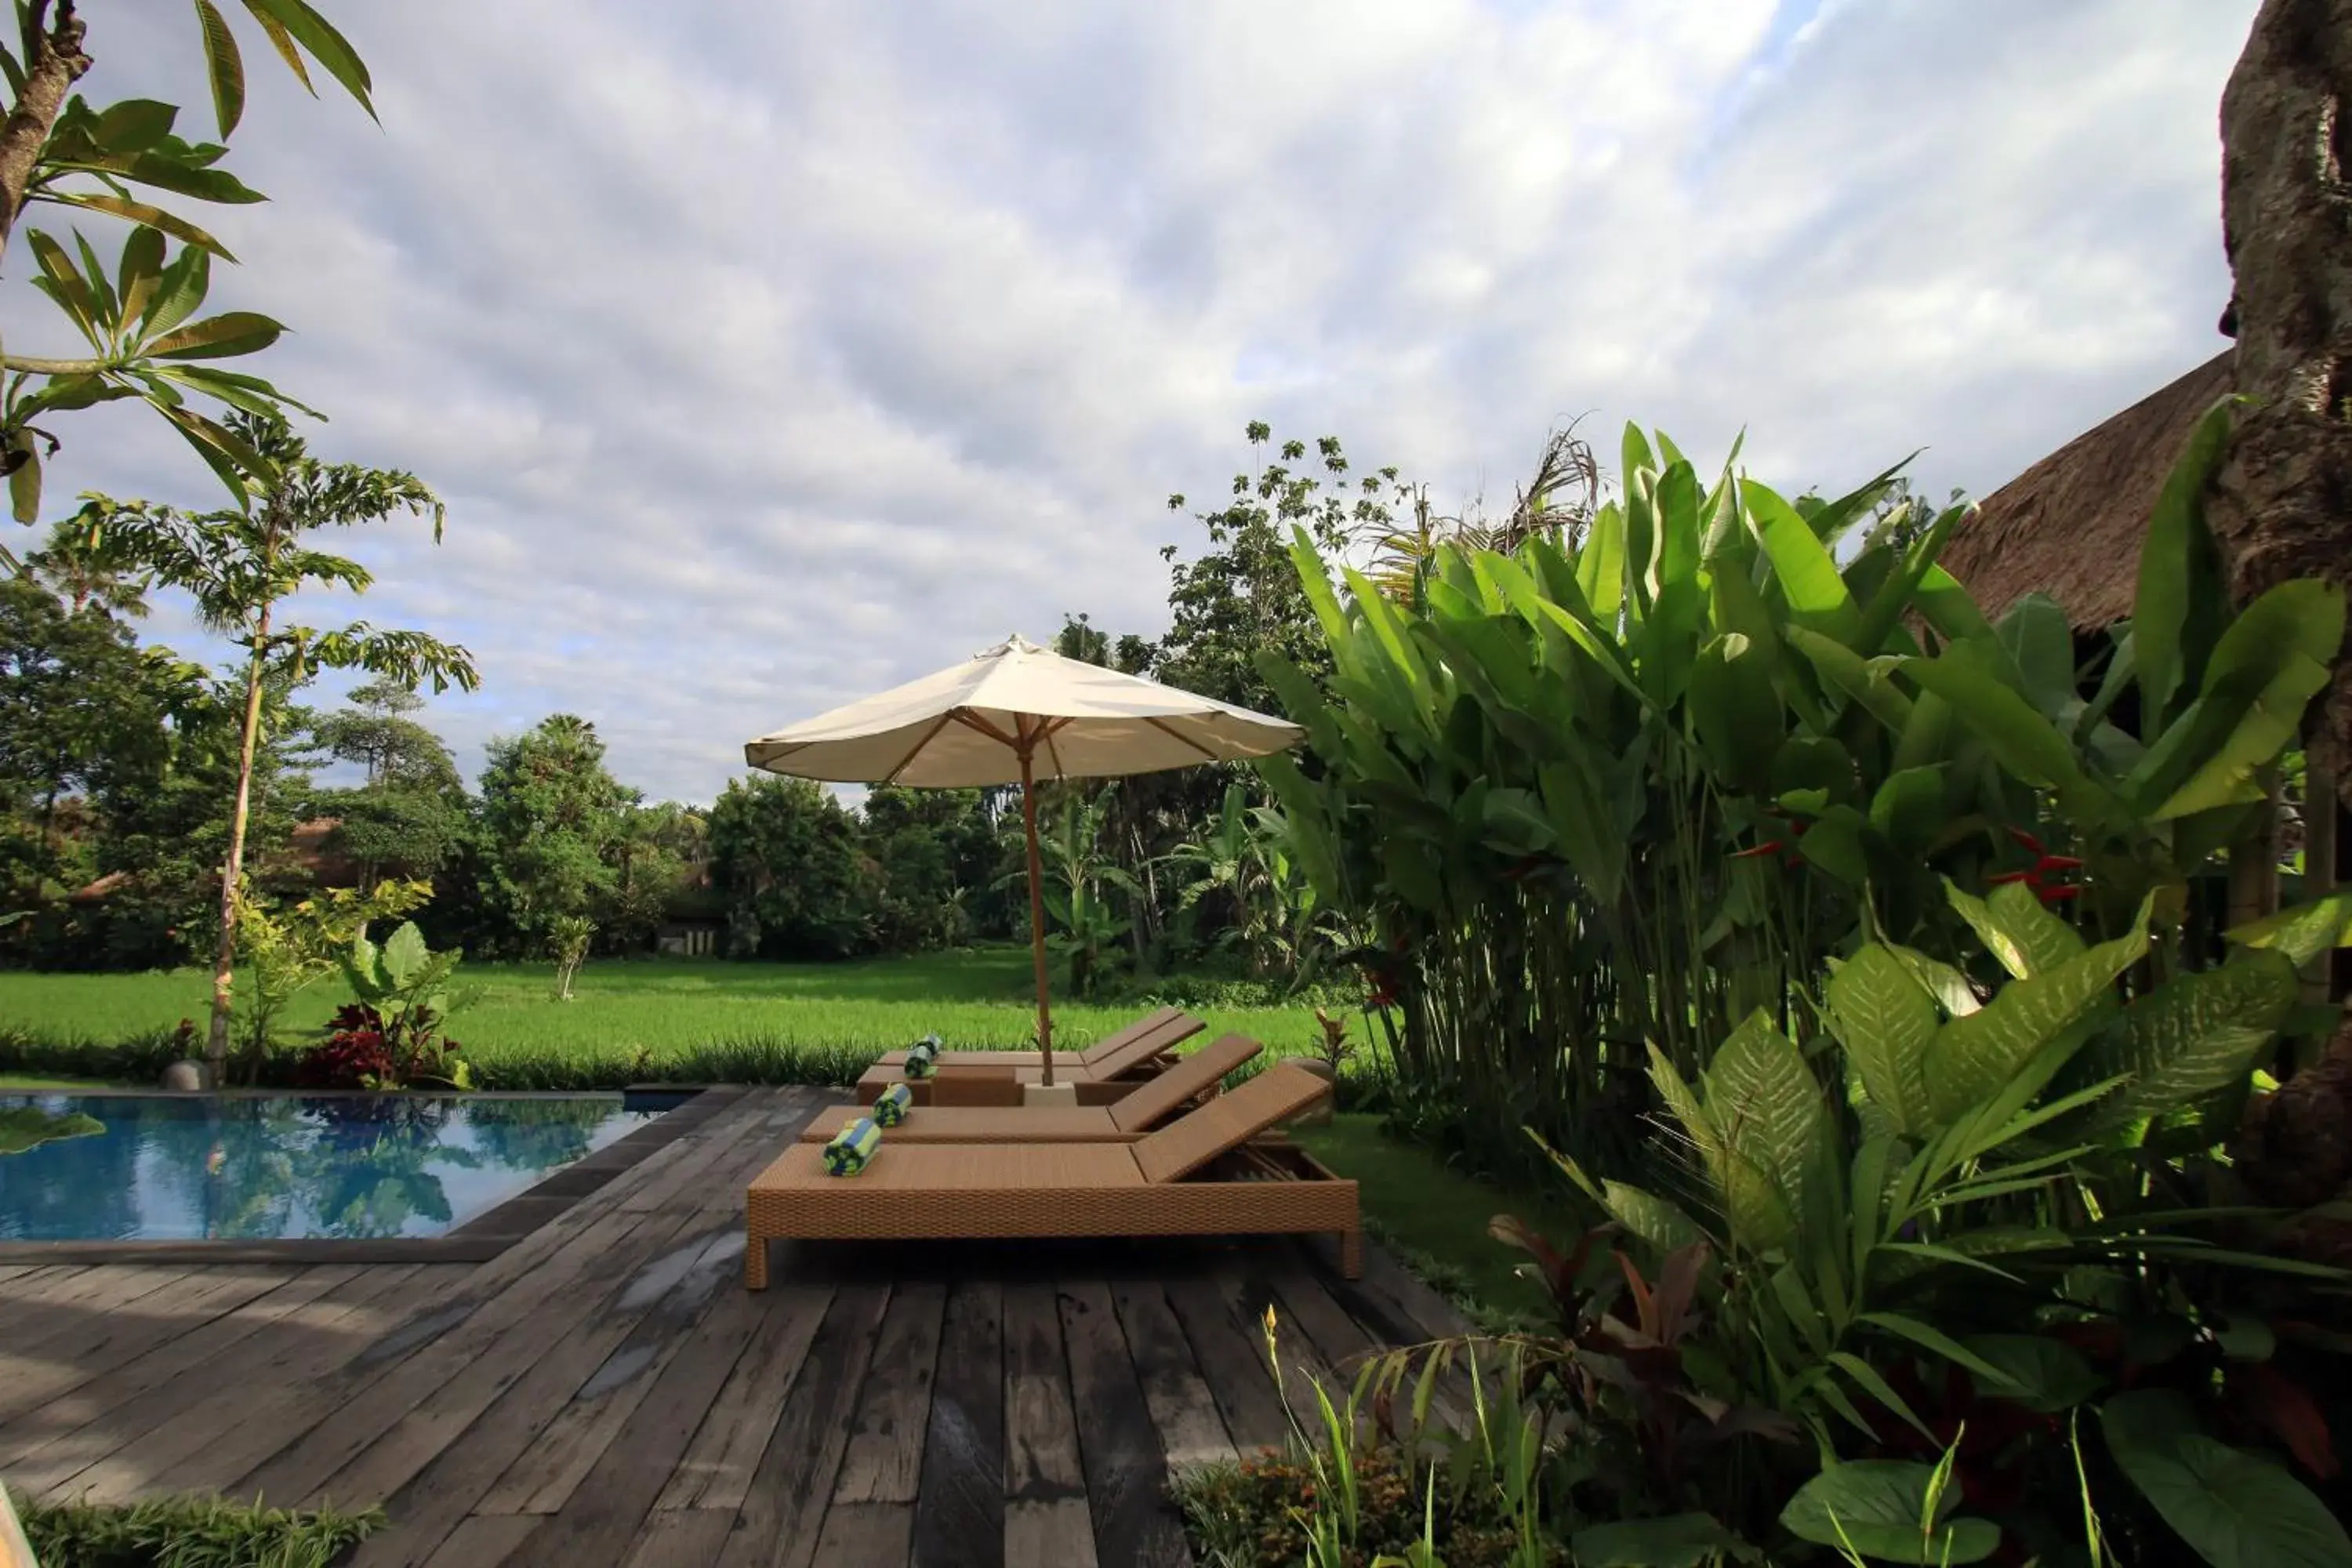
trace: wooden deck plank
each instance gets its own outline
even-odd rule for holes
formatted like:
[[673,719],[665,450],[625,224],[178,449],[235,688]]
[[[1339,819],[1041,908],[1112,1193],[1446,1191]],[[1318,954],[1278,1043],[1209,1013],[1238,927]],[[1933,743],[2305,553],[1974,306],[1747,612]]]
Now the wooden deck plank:
[[1066,1498],[1036,1500],[1010,1500],[1006,1505],[1003,1551],[1007,1564],[1053,1564],[1055,1568],[1097,1568],[1094,1534],[1085,1500]]
[[719,1568],[807,1568],[846,1442],[850,1420],[891,1292],[886,1285],[847,1285],[836,1289],[749,1488]]
[[948,1291],[942,1283],[903,1284],[895,1290],[875,1349],[832,1497],[835,1504],[913,1503],[917,1496]]
[[767,1318],[716,1399],[655,1506],[657,1510],[733,1513],[741,1503],[834,1294],[831,1286],[780,1282],[768,1292],[771,1303]]
[[629,1552],[622,1568],[707,1568],[720,1557],[735,1521],[735,1510],[730,1507],[656,1511],[651,1514]]
[[713,1236],[697,1226],[688,1232],[702,1244],[676,1279],[632,1311],[625,1302],[621,1312],[632,1321],[625,1337],[478,1505],[478,1512],[554,1513],[563,1507],[645,1397],[655,1388],[672,1359],[685,1349],[698,1319],[720,1289],[739,1289],[742,1237],[731,1230]]
[[427,1568],[498,1568],[508,1562],[534,1564],[547,1562],[523,1547],[544,1521],[538,1516],[478,1516],[469,1518],[445,1541],[427,1564]]
[[1056,1291],[1097,1561],[1154,1568],[1190,1568],[1191,1559],[1181,1523],[1165,1491],[1167,1465],[1108,1286],[1098,1281],[1066,1280]]
[[[334,1310],[321,1301],[337,1292],[388,1288],[409,1270],[385,1268],[379,1282],[357,1266],[332,1265],[306,1269],[261,1297],[93,1379],[13,1424],[0,1439],[0,1467],[11,1467],[100,1424],[136,1430],[141,1424],[135,1415],[110,1423],[105,1419],[129,1403],[200,1370],[239,1361],[233,1352],[267,1327],[282,1335],[291,1325],[298,1332],[306,1314],[332,1316]],[[184,1384],[172,1403],[184,1403],[190,1394]]]
[[534,1540],[534,1551],[550,1563],[610,1563],[620,1559],[646,1520],[749,1343],[768,1315],[769,1300],[740,1287],[740,1247],[723,1255],[727,1288],[694,1322],[690,1338],[655,1386],[638,1404],[545,1529]]
[[1238,1458],[1238,1451],[1161,1285],[1149,1280],[1121,1280],[1112,1286],[1112,1298],[1147,1407],[1171,1473]]
[[813,1554],[815,1563],[857,1564],[861,1568],[905,1568],[910,1560],[913,1506],[908,1502],[835,1502],[829,1509]]
[[913,1526],[911,1551],[915,1568],[1007,1568],[1003,1551],[1006,1473],[1003,1287],[986,1281],[957,1283],[946,1303]]
[[1236,1448],[1245,1455],[1281,1445],[1288,1438],[1289,1426],[1270,1373],[1264,1346],[1255,1324],[1244,1326],[1219,1281],[1207,1277],[1168,1280],[1163,1290]]
[[[393,1502],[394,1525],[366,1543],[355,1563],[374,1565],[417,1563],[483,1500],[611,1359],[655,1302],[647,1300],[632,1308],[619,1305],[635,1286],[625,1280],[599,1311],[595,1303],[567,1327],[548,1321],[519,1328],[500,1342],[510,1351],[528,1350],[530,1338],[540,1337],[539,1351],[523,1368],[485,1371],[482,1363],[428,1397],[321,1486],[327,1495]],[[487,1508],[489,1512],[545,1511]]]
[[436,1268],[402,1266],[411,1270],[390,1289],[350,1304],[321,1325],[320,1332],[277,1357],[266,1357],[243,1378],[216,1379],[197,1373],[184,1390],[178,1379],[156,1391],[152,1423],[132,1432],[110,1423],[109,1432],[118,1439],[98,1460],[55,1484],[58,1491],[106,1500],[125,1499],[143,1491],[174,1489],[172,1479],[182,1467],[226,1445],[249,1445],[269,1437],[290,1389],[331,1374],[350,1361],[356,1346],[363,1346],[424,1301],[447,1294],[447,1276]]
[[92,1266],[59,1279],[55,1289],[36,1299],[23,1299],[0,1325],[0,1333],[12,1354],[26,1354],[88,1322],[92,1314],[109,1314],[126,1310],[194,1271],[190,1265],[121,1264]]
[[[307,1497],[434,1393],[462,1382],[462,1373],[518,1324],[530,1324],[541,1347],[561,1335],[545,1323],[572,1304],[593,1309],[602,1292],[580,1289],[574,1282],[646,1264],[646,1285],[679,1262],[677,1254],[654,1256],[680,1228],[674,1215],[655,1212],[686,1195],[698,1203],[709,1195],[711,1169],[749,1160],[733,1134],[764,1119],[770,1106],[749,1096],[603,1188],[508,1252],[478,1268],[451,1303],[393,1331],[376,1350],[320,1385],[298,1391],[285,1424],[295,1428],[276,1447],[263,1447],[267,1436],[212,1461],[209,1471],[175,1478],[187,1488],[247,1491],[274,1484],[274,1498]],[[301,1440],[321,1426],[331,1430],[324,1440]],[[642,1209],[624,1206],[631,1197],[646,1200]],[[536,1267],[509,1264],[520,1256]]]
[[191,1331],[275,1288],[297,1271],[291,1268],[242,1268],[191,1270],[120,1312],[91,1312],[73,1331],[25,1355],[0,1353],[0,1424],[5,1424],[131,1361],[171,1339]]

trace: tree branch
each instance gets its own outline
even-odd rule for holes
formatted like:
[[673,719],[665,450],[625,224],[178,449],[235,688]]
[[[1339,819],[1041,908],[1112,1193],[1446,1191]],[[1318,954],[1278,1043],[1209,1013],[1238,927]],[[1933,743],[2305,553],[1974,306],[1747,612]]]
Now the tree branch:
[[[0,356],[0,370],[50,375],[96,374],[118,368],[114,362],[100,359],[63,359],[8,354]],[[5,244],[5,237],[0,237],[0,244]]]
[[89,70],[92,62],[82,47],[86,26],[75,12],[73,0],[57,0],[56,16],[45,31],[35,31],[28,42],[24,87],[0,131],[0,247],[4,247],[22,208],[40,154],[72,84]]

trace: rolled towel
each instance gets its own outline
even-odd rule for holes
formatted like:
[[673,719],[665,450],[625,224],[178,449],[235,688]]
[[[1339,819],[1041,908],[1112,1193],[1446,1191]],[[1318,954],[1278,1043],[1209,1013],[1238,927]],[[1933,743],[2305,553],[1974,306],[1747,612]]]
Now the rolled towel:
[[930,1076],[940,1048],[940,1038],[934,1034],[927,1036],[908,1049],[904,1069],[904,1077],[909,1079],[922,1079]]
[[878,1096],[872,1108],[871,1119],[878,1126],[886,1128],[898,1126],[903,1121],[912,1105],[911,1090],[904,1081],[891,1085]]
[[822,1160],[828,1173],[836,1176],[854,1176],[863,1170],[874,1155],[881,1140],[881,1131],[871,1118],[859,1118],[822,1147]]

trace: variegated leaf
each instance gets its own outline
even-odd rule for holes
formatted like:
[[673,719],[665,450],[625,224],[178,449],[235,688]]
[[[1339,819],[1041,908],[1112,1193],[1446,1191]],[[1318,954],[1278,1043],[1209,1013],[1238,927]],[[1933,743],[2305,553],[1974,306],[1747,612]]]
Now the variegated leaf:
[[2053,1040],[2084,1018],[2097,1001],[2110,994],[2116,978],[2147,951],[2145,921],[2139,921],[2131,935],[2103,943],[2038,975],[2013,981],[1979,1012],[1944,1024],[1928,1050],[1927,1078],[1932,1113],[1938,1123],[1950,1124],[1995,1093]]
[[2181,974],[2134,1003],[2096,1048],[2099,1077],[2127,1073],[2131,1079],[2102,1110],[2095,1126],[2108,1130],[2183,1106],[2243,1079],[2296,999],[2299,981],[2292,960],[2277,951],[2251,949],[2215,969]]
[[1706,1076],[1706,1113],[1731,1155],[1754,1166],[1773,1184],[1792,1214],[1803,1211],[1807,1170],[1827,1132],[1820,1087],[1798,1047],[1759,1009],[1736,1028],[1718,1049]]
[[2024,957],[2030,973],[2042,973],[2084,952],[2085,943],[2074,928],[2046,907],[2033,889],[2021,883],[2008,883],[1995,889],[1986,902],[1990,915]]
[[1926,1076],[1927,1054],[1939,1026],[1935,1004],[1900,960],[1885,947],[1867,945],[1839,968],[1827,983],[1826,993],[1832,1027],[1860,1075],[1871,1102],[1894,1121],[1896,1131],[1917,1132],[1930,1125],[1930,1106]]

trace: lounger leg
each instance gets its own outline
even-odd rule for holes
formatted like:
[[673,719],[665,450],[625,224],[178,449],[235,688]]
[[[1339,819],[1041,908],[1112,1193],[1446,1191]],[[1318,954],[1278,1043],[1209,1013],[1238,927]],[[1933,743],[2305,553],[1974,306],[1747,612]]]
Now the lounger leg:
[[763,1290],[768,1287],[769,1238],[754,1231],[749,1233],[745,1255],[745,1284],[747,1289],[753,1291]]
[[1343,1277],[1351,1280],[1360,1279],[1362,1272],[1362,1241],[1360,1229],[1350,1229],[1339,1233],[1340,1247],[1340,1265]]

